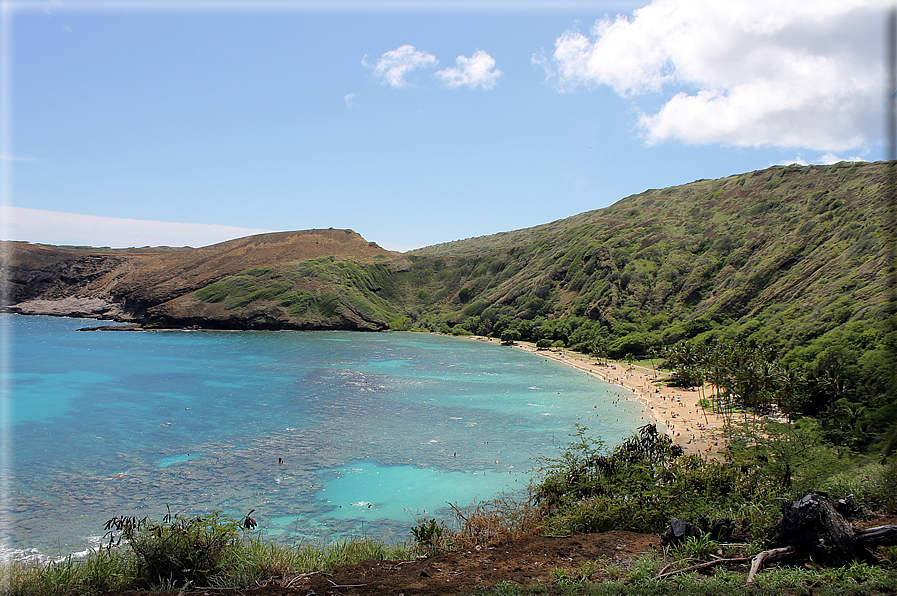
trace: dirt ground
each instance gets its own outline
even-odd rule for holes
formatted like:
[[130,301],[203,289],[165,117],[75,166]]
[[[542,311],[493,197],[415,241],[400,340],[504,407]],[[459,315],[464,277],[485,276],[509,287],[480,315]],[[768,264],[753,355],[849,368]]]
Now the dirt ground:
[[[613,563],[625,567],[636,557],[659,547],[659,536],[619,531],[597,534],[585,534],[560,537],[536,536],[477,550],[450,552],[411,561],[370,561],[338,568],[329,573],[317,573],[275,578],[266,585],[254,588],[230,589],[192,588],[188,593],[212,596],[279,596],[376,595],[435,596],[463,594],[481,586],[489,586],[502,581],[512,581],[522,585],[550,583],[552,571],[561,568],[576,571],[586,562],[601,560],[602,566]],[[128,592],[127,596],[150,596],[150,592]],[[601,576],[595,575],[591,579],[598,580]]]

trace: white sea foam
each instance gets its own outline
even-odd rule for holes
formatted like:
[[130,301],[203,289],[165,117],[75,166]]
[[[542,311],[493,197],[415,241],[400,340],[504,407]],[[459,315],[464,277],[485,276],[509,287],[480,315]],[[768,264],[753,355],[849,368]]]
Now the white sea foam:
[[98,549],[102,542],[102,536],[88,536],[83,538],[83,542],[88,546],[85,549],[65,554],[57,553],[50,554],[37,548],[12,548],[5,545],[0,545],[0,562],[7,563],[11,562],[34,563],[59,563],[71,559],[77,560],[86,558],[90,554]]
[[0,562],[4,563],[15,562],[45,562],[51,560],[37,549],[33,548],[29,549],[11,548],[0,545]]

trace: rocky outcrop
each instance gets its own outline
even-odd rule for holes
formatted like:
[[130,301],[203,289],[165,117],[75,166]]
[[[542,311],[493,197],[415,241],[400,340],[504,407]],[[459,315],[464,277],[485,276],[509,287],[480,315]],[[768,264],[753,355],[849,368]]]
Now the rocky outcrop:
[[84,318],[94,318],[113,319],[123,321],[131,317],[122,311],[120,305],[98,298],[68,296],[57,300],[49,300],[41,299],[27,300],[6,308],[7,312],[12,312],[29,315],[39,315],[66,316]]

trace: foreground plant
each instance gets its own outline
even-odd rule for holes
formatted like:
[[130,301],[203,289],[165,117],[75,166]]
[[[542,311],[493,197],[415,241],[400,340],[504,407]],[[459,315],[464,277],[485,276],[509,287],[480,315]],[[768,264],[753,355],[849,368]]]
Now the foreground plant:
[[216,512],[206,516],[181,517],[177,514],[171,514],[170,510],[160,523],[148,518],[115,516],[105,524],[110,548],[123,542],[130,548],[136,558],[139,574],[146,586],[159,585],[183,585],[188,582],[198,585],[208,585],[208,579],[219,571],[227,552],[239,542],[242,529],[250,530],[256,526],[255,521],[247,514],[241,522]]
[[418,546],[431,556],[435,555],[443,545],[444,541],[444,536],[447,532],[445,527],[434,518],[427,520],[421,520],[418,526],[411,529],[411,532]]
[[687,455],[654,425],[645,425],[609,453],[602,452],[600,439],[588,439],[585,428],[579,428],[561,458],[546,460],[542,467],[542,479],[533,489],[532,500],[539,509],[546,527],[554,534],[574,532],[600,532],[612,530],[626,530],[645,533],[660,533],[672,517],[712,515],[749,501],[754,494],[743,494],[739,471],[732,466]]
[[[406,560],[414,557],[414,549],[408,544],[391,545],[365,538],[346,539],[325,545],[306,543],[284,545],[265,540],[258,532],[245,535],[220,554],[216,571],[206,576],[203,585],[221,588],[235,588],[273,584],[289,588],[298,577],[317,572],[327,572],[339,566],[370,560]],[[139,590],[171,591],[183,588],[185,583],[177,583],[171,575],[161,577],[161,581],[148,578],[146,561],[140,559],[126,543],[117,544],[119,533],[111,548],[107,546],[91,552],[84,558],[69,557],[55,562],[0,562],[0,593],[4,596],[53,596],[64,594],[81,596],[109,592],[121,592]],[[169,542],[169,537],[152,532],[146,536],[146,542],[161,541]],[[219,515],[218,520],[226,519],[229,527],[241,523]],[[158,545],[150,550],[159,551]]]
[[69,556],[61,560],[42,563],[36,561],[26,562],[3,562],[0,566],[0,593],[18,596],[46,596],[60,594],[93,594],[112,591],[120,591],[134,589],[137,576],[137,571],[133,557],[127,552],[103,549],[92,553],[84,559],[79,559]]

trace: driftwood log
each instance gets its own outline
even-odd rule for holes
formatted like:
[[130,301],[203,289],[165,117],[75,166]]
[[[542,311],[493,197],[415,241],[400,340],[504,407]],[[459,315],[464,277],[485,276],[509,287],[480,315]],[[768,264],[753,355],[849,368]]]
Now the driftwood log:
[[857,558],[857,553],[854,543],[855,528],[836,510],[834,505],[825,493],[811,492],[800,499],[783,505],[782,510],[783,516],[777,527],[778,542],[793,548],[808,557],[816,563],[827,566],[841,566]]
[[[776,526],[776,542],[782,546],[761,552],[752,557],[720,559],[667,573],[662,573],[662,577],[691,570],[703,569],[725,564],[737,564],[752,560],[746,583],[751,584],[755,576],[764,565],[785,561],[797,562],[808,559],[825,566],[841,566],[858,559],[874,559],[870,550],[876,547],[897,545],[897,525],[889,525],[868,529],[857,528],[850,523],[841,512],[848,514],[856,513],[860,509],[851,497],[833,504],[826,493],[812,491],[802,498],[782,506],[783,517]],[[673,519],[663,538],[664,544],[676,543],[690,536],[703,535],[696,525],[681,519]]]
[[813,491],[800,499],[782,506],[783,517],[780,521],[777,530],[779,542],[796,549],[797,553],[811,559],[816,563],[827,566],[840,566],[858,559],[871,558],[870,548],[897,544],[897,526],[891,525],[864,530],[853,526],[838,510],[826,493]]

